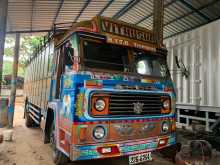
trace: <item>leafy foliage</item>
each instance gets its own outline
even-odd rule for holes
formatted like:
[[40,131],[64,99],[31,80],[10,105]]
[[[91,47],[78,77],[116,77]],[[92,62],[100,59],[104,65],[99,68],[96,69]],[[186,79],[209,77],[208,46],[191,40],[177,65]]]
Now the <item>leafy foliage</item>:
[[19,60],[20,64],[24,66],[29,58],[30,58],[35,50],[38,46],[42,42],[43,38],[42,36],[24,36],[21,41],[20,52],[20,56]]
[[[3,75],[10,75],[12,72],[13,62],[11,61],[4,61],[3,68]],[[19,65],[18,68],[18,76],[22,76],[23,78],[24,74],[24,68]]]
[[10,36],[7,36],[5,42],[5,48],[4,53],[5,55],[11,57],[9,56],[13,56],[14,52],[14,49],[15,41],[14,37]]
[[[24,71],[25,65],[30,57],[31,57],[33,53],[38,46],[42,42],[43,38],[42,36],[22,36],[20,41],[19,64],[19,74],[22,75],[24,74]],[[4,54],[9,57],[13,57],[14,53],[14,50],[15,40],[14,36],[8,36],[6,37],[5,46],[5,52]],[[8,62],[4,62],[7,63],[4,65],[3,74],[11,74],[12,72],[12,63],[10,66]]]

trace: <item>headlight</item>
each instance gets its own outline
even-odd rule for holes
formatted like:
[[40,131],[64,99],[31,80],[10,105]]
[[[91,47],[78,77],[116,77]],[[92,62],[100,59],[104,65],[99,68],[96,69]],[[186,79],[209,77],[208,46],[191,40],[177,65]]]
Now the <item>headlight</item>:
[[165,98],[167,99],[162,99],[162,104],[161,113],[163,114],[167,114],[171,112],[171,104],[170,99],[169,99]]
[[169,109],[170,107],[170,99],[169,101],[168,99],[164,101],[163,104],[163,108],[165,109]]
[[95,127],[93,131],[93,135],[95,139],[100,140],[105,137],[105,130],[102,126],[98,126],[96,127]]
[[163,133],[167,133],[169,130],[169,123],[165,121],[162,123],[162,128],[161,128]]
[[104,100],[100,99],[98,99],[95,103],[95,109],[98,111],[103,111],[104,110],[106,105]]

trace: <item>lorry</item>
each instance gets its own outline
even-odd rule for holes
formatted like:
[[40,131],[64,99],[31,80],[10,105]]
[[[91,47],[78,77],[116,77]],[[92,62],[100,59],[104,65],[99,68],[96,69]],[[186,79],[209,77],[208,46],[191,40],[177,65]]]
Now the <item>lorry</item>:
[[53,151],[53,159],[56,164],[64,164],[67,160],[75,161],[108,158],[123,156],[129,156],[129,164],[135,164],[146,161],[151,161],[152,157],[151,152],[156,151],[176,144],[176,127],[175,102],[176,98],[175,93],[167,64],[167,50],[164,45],[157,43],[154,33],[150,30],[120,21],[105,17],[97,16],[91,20],[76,23],[67,30],[49,37],[49,38],[41,48],[32,58],[26,68],[24,87],[25,95],[25,121],[27,127],[38,126],[42,128],[43,132],[43,138],[45,143],[51,143]]

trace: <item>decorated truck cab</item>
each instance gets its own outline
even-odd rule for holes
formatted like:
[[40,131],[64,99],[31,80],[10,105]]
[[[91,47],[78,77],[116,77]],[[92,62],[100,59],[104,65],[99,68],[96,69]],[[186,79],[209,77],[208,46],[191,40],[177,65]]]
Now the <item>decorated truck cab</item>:
[[123,22],[104,17],[97,16],[91,20],[74,24],[68,31],[52,37],[32,59],[28,66],[26,71],[25,86],[26,102],[25,111],[26,124],[28,127],[35,126],[39,126],[43,129],[44,141],[52,143],[54,153],[53,157],[56,164],[62,164],[69,159],[73,161],[96,159],[124,156],[129,156],[129,163],[134,164],[152,160],[151,152],[176,144],[175,130],[176,132],[175,119],[175,95],[166,60],[167,54],[166,48],[162,45],[156,43],[155,37],[152,31]]

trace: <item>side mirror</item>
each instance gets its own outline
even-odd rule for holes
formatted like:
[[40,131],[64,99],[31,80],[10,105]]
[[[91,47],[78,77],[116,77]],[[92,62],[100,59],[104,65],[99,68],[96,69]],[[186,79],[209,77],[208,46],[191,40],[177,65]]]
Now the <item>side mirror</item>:
[[66,47],[64,53],[65,51],[65,56],[72,56],[73,58],[74,54],[74,49],[70,47]]
[[175,55],[175,59],[177,67],[178,68],[180,69],[182,76],[185,76],[183,77],[188,78],[190,74],[189,69],[186,68],[182,60],[183,59],[178,59],[177,55],[176,57]]
[[74,49],[70,47],[66,47],[64,50],[65,62],[65,64],[69,65],[73,65],[74,61]]

